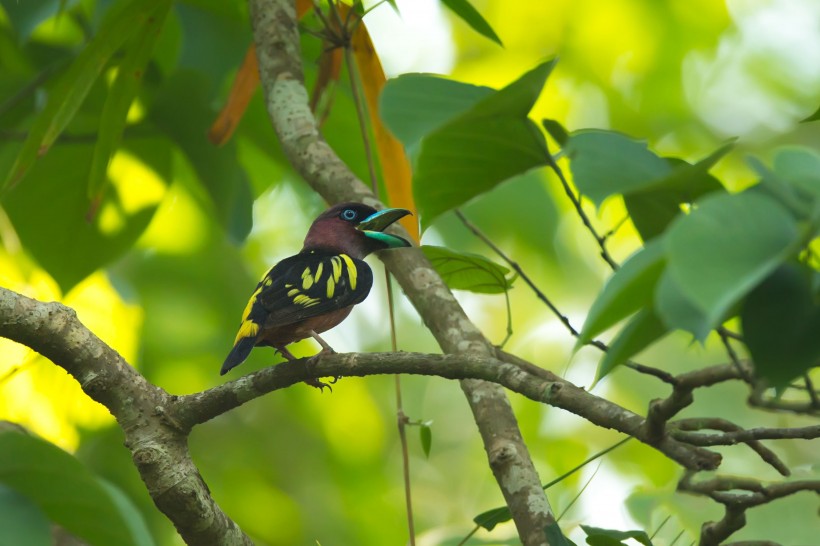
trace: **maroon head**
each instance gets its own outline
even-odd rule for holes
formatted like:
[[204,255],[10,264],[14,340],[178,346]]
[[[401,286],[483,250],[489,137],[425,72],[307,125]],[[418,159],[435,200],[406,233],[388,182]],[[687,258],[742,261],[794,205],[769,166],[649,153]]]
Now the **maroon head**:
[[303,251],[314,250],[324,250],[347,254],[354,258],[362,259],[371,252],[384,249],[411,246],[408,241],[400,237],[382,232],[389,226],[399,219],[412,213],[405,209],[386,209],[378,211],[372,207],[358,203],[343,203],[329,208],[313,221],[304,241]]

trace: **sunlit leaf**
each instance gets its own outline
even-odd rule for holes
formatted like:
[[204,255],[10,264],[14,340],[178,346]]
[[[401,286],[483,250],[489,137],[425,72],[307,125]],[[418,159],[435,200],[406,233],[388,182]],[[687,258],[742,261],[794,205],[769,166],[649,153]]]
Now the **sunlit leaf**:
[[414,182],[414,195],[420,214],[423,229],[427,227],[441,214],[466,202],[474,197],[491,189],[501,182],[534,168],[547,164],[549,157],[543,134],[527,115],[538,97],[556,61],[549,61],[540,65],[503,89],[481,100],[468,110],[424,138],[418,159]]
[[197,73],[181,71],[167,81],[155,100],[148,114],[149,119],[171,138],[186,155],[211,200],[218,221],[235,242],[242,241],[250,231],[252,220],[252,205],[253,199],[247,174],[238,161],[235,142],[229,142],[217,150],[205,137],[212,114],[203,91],[205,85]]
[[608,197],[615,194],[626,194],[652,186],[657,181],[668,175],[672,170],[667,161],[648,150],[645,142],[638,141],[616,132],[597,130],[584,130],[572,133],[565,150],[570,159],[570,166],[573,176],[573,181],[580,192],[599,205]]
[[495,42],[499,45],[503,46],[502,42],[490,25],[478,11],[472,6],[468,0],[442,0],[442,3],[451,10],[478,33]]
[[744,340],[751,354],[758,375],[768,380],[774,387],[783,387],[793,379],[820,363],[820,307],[812,294],[811,283],[812,270],[794,264],[785,264],[777,269],[747,295],[743,305],[741,316]]
[[773,166],[774,172],[781,178],[797,188],[802,198],[813,202],[815,210],[820,202],[820,154],[810,148],[796,147],[781,148],[774,157]]
[[634,530],[632,531],[620,531],[587,526],[582,524],[581,527],[586,534],[586,542],[591,546],[621,546],[625,544],[624,541],[628,539],[632,539],[646,546],[653,546],[649,537],[645,531]]
[[[141,139],[125,142],[123,149],[144,161],[143,168],[153,171],[158,194],[137,206],[129,205],[119,187],[105,192],[99,213],[90,221],[85,218],[88,207],[87,188],[88,166],[91,161],[93,146],[89,144],[61,144],[33,166],[31,179],[6,191],[0,201],[26,249],[57,282],[65,293],[91,273],[120,256],[130,248],[148,226],[164,193],[163,181],[170,179],[171,165],[171,153],[167,141]],[[48,218],[48,229],[44,229],[43,218]],[[131,184],[132,193],[140,190]]]
[[679,217],[670,227],[664,239],[667,253],[668,269],[684,296],[706,315],[710,327],[716,327],[729,308],[794,252],[800,236],[796,220],[779,203],[764,195],[748,191],[740,194],[725,194],[707,197],[688,215]]
[[669,330],[651,308],[644,308],[631,318],[609,345],[609,349],[601,360],[596,377],[596,383],[621,364],[667,334]]
[[141,25],[136,23],[146,20],[159,4],[168,0],[136,0],[132,2],[121,2],[117,4],[96,35],[62,76],[50,94],[46,105],[36,118],[5,182],[4,187],[18,183],[28,171],[37,158],[45,154],[75,115],[93,85],[113,54],[130,38],[138,31]]
[[425,245],[421,247],[433,266],[448,286],[453,289],[466,290],[473,292],[491,294],[502,293],[511,288],[513,279],[507,277],[510,270],[482,256],[474,254],[457,252],[443,247]]
[[116,544],[126,546],[139,546],[130,533],[127,524],[104,487],[100,485],[95,477],[73,457],[52,444],[31,436],[10,432],[0,433],[0,482],[4,483],[30,499],[53,521],[92,545],[105,546]]
[[585,344],[600,333],[650,303],[655,285],[663,270],[665,263],[664,248],[660,241],[653,241],[630,257],[610,278],[591,307],[576,344],[576,348]]
[[118,68],[117,75],[108,92],[100,119],[99,129],[91,165],[88,183],[88,196],[99,204],[101,193],[106,185],[106,173],[110,160],[117,148],[126,125],[128,111],[135,96],[161,30],[172,4],[172,0],[161,0],[158,6],[142,20],[135,22],[138,29],[137,34],[126,47],[124,55]]

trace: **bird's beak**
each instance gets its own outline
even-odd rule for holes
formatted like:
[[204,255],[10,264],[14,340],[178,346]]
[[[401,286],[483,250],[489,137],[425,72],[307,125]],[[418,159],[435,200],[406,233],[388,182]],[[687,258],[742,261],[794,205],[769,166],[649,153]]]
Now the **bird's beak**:
[[392,208],[379,211],[366,218],[355,227],[360,230],[368,237],[384,243],[388,248],[405,247],[411,246],[408,241],[400,237],[394,235],[383,233],[384,230],[399,219],[408,215],[412,214],[409,210],[397,208]]

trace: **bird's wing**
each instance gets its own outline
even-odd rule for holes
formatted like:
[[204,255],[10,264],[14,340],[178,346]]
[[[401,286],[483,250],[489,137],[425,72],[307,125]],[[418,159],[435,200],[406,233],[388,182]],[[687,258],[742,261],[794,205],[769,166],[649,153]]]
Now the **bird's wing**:
[[249,315],[260,326],[269,328],[293,323],[356,304],[364,300],[372,285],[372,272],[364,261],[352,258],[345,254],[329,254],[314,252],[299,254],[281,261],[264,276],[251,299]]

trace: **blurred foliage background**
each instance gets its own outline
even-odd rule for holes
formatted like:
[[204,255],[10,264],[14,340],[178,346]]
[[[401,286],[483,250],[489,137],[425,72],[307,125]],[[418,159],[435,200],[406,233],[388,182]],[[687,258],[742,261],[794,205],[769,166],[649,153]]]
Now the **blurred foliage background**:
[[[180,0],[173,3],[130,111],[122,142],[106,172],[110,186],[96,209],[87,185],[99,120],[117,68],[105,71],[60,139],[17,185],[0,197],[0,285],[39,299],[60,301],[76,309],[81,320],[153,382],[172,393],[189,393],[219,384],[218,368],[231,345],[241,310],[257,279],[273,262],[298,250],[310,220],[326,206],[292,171],[279,149],[258,91],[231,142],[217,149],[205,139],[252,37],[244,1]],[[659,153],[698,160],[730,137],[740,137],[736,148],[714,171],[729,188],[742,188],[754,178],[744,159],[750,153],[767,160],[779,145],[818,143],[818,124],[797,124],[820,104],[820,4],[812,0],[667,0],[472,2],[498,33],[504,47],[483,38],[433,0],[399,0],[399,16],[386,3],[364,18],[388,73],[438,72],[462,81],[500,88],[548,56],[561,59],[531,117],[559,119],[568,129],[612,128],[646,140]],[[407,538],[392,377],[341,380],[331,395],[300,385],[255,401],[194,430],[191,453],[217,501],[259,544],[400,544]],[[552,174],[543,169],[510,181],[464,207],[464,213],[505,249],[579,328],[608,271]],[[171,524],[155,510],[129,458],[117,426],[105,409],[87,399],[66,372],[22,346],[0,339],[0,418],[17,422],[71,452],[95,472],[121,487],[142,511],[157,545],[180,544]],[[405,410],[411,419],[432,420],[433,442],[429,458],[411,435],[411,468],[416,523],[423,544],[453,544],[472,528],[472,516],[502,503],[458,384],[434,378],[403,378]],[[116,2],[109,0],[2,0],[0,15],[0,173],[8,173],[45,94]],[[653,531],[670,515],[655,544],[695,541],[701,522],[721,514],[713,502],[673,494],[680,467],[633,441],[604,458],[598,471],[589,467],[548,491],[558,514],[588,485],[560,522],[563,529],[577,539],[577,524]],[[513,396],[512,402],[540,475],[547,482],[620,438],[574,416]],[[511,291],[514,333],[506,348],[581,385],[591,384],[599,354],[588,348],[571,357],[574,340],[522,284]],[[771,538],[787,544],[810,544],[816,537],[816,507],[799,495],[750,512],[750,524],[733,538]],[[389,350],[383,280],[347,321],[325,337],[339,351]],[[743,426],[800,425],[801,418],[748,411],[742,385],[724,385],[701,393],[683,416],[721,415]],[[367,170],[349,88],[341,84],[323,133],[356,174],[365,179]],[[715,338],[701,346],[675,334],[640,357],[673,373],[727,360]],[[641,413],[650,399],[668,394],[657,382],[620,369],[593,391]],[[505,298],[458,294],[469,315],[495,343],[505,338]],[[490,255],[450,213],[424,234],[424,242]],[[437,346],[409,305],[400,300],[397,313],[400,350],[437,351]],[[777,453],[802,476],[816,475],[816,454],[807,445],[782,443]],[[775,477],[773,470],[739,448],[729,448],[722,471]],[[606,233],[626,215],[621,201],[611,198],[600,211],[588,210]],[[609,246],[619,261],[640,245],[629,224],[616,231]],[[315,79],[320,42],[306,35],[303,44],[308,85]],[[239,372],[243,374],[273,363],[273,351],[257,350]],[[510,523],[474,539],[502,543],[515,534]],[[295,355],[310,355],[318,349],[308,340],[296,346]]]

